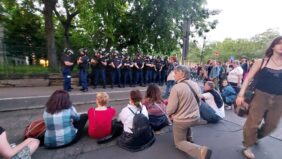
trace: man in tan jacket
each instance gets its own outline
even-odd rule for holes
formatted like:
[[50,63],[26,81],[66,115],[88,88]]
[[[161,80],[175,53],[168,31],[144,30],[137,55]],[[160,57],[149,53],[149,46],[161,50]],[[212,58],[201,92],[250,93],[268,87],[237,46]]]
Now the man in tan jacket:
[[[199,86],[193,81],[189,80],[190,76],[190,71],[188,67],[181,65],[175,67],[174,71],[175,75],[175,81],[178,83],[173,86],[168,99],[167,113],[170,117],[173,122],[173,130],[174,142],[177,148],[183,151],[189,155],[198,159],[210,159],[212,151],[208,147],[198,145],[193,143],[191,139],[191,126],[197,124],[200,118],[199,109],[199,105],[195,96],[191,89],[192,88],[199,99],[199,95],[201,94]],[[190,84],[191,88],[187,85]]]

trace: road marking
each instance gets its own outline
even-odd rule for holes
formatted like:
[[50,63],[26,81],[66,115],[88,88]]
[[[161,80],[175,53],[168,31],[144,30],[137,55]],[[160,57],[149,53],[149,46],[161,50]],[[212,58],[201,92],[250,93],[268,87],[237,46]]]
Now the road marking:
[[[0,101],[9,100],[17,100],[24,99],[39,98],[46,98],[48,97],[49,99],[50,95],[47,96],[34,96],[18,97],[4,98],[0,98]],[[74,96],[89,95],[94,95],[98,93],[96,92],[92,92],[94,93],[70,93],[70,96]],[[99,91],[100,92],[106,92],[110,94],[114,93],[118,93],[129,92],[132,90],[127,90],[111,91],[101,91],[103,90]],[[140,89],[140,91],[145,91],[145,89]]]

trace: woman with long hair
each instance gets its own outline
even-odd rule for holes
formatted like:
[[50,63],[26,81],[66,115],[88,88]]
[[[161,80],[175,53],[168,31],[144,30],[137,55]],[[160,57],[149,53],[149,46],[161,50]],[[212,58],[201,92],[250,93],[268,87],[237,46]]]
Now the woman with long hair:
[[[127,106],[123,108],[119,115],[119,120],[122,122],[123,126],[123,132],[121,136],[119,137],[118,142],[118,146],[119,146],[124,149],[131,151],[139,151],[151,146],[154,143],[155,139],[154,134],[150,126],[148,118],[148,112],[145,106],[143,106],[141,102],[143,97],[141,92],[138,90],[133,90],[130,92],[129,103]],[[137,121],[136,122],[136,117],[137,115],[139,120]],[[136,127],[136,126],[140,126],[141,127]]]
[[164,127],[168,125],[168,120],[166,114],[165,105],[161,96],[161,92],[159,88],[156,84],[152,84],[148,86],[148,87],[145,94],[145,98],[143,102],[143,103],[146,107],[148,111],[150,124],[152,126],[153,130],[157,131]]
[[251,148],[258,140],[268,135],[275,130],[282,114],[282,87],[281,83],[282,79],[282,36],[280,36],[275,38],[267,49],[265,53],[265,58],[255,61],[245,80],[237,97],[236,102],[237,106],[244,106],[244,94],[249,83],[254,79],[256,86],[255,94],[250,104],[249,114],[245,123],[243,133],[244,139],[243,143],[245,148],[243,151],[244,155],[249,158],[255,158],[255,155],[252,153]]
[[87,121],[87,114],[78,114],[75,108],[71,103],[69,95],[66,91],[62,90],[56,90],[49,99],[46,104],[46,108],[43,114],[44,121],[46,126],[46,131],[44,135],[44,145],[48,148],[55,148],[64,147],[72,144],[78,141],[82,136],[83,129]]

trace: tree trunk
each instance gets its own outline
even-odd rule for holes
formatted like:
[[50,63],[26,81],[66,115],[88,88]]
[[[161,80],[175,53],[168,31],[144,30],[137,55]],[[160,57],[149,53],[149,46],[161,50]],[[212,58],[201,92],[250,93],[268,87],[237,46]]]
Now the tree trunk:
[[64,30],[64,47],[66,48],[70,48],[71,44],[70,43],[69,34],[70,22],[68,25],[68,23],[64,25],[63,24]]
[[57,2],[57,0],[43,0],[44,4],[44,15],[45,25],[45,29],[47,44],[47,51],[49,64],[49,68],[51,71],[59,69],[58,68],[57,59],[55,43],[54,32],[53,19],[53,11]]

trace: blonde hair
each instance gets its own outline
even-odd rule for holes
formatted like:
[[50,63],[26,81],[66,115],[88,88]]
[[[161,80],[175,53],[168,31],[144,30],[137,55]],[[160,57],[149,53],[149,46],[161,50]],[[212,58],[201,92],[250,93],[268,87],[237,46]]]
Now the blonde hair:
[[109,95],[105,92],[98,92],[96,96],[96,100],[98,104],[103,106],[107,105],[109,99]]

